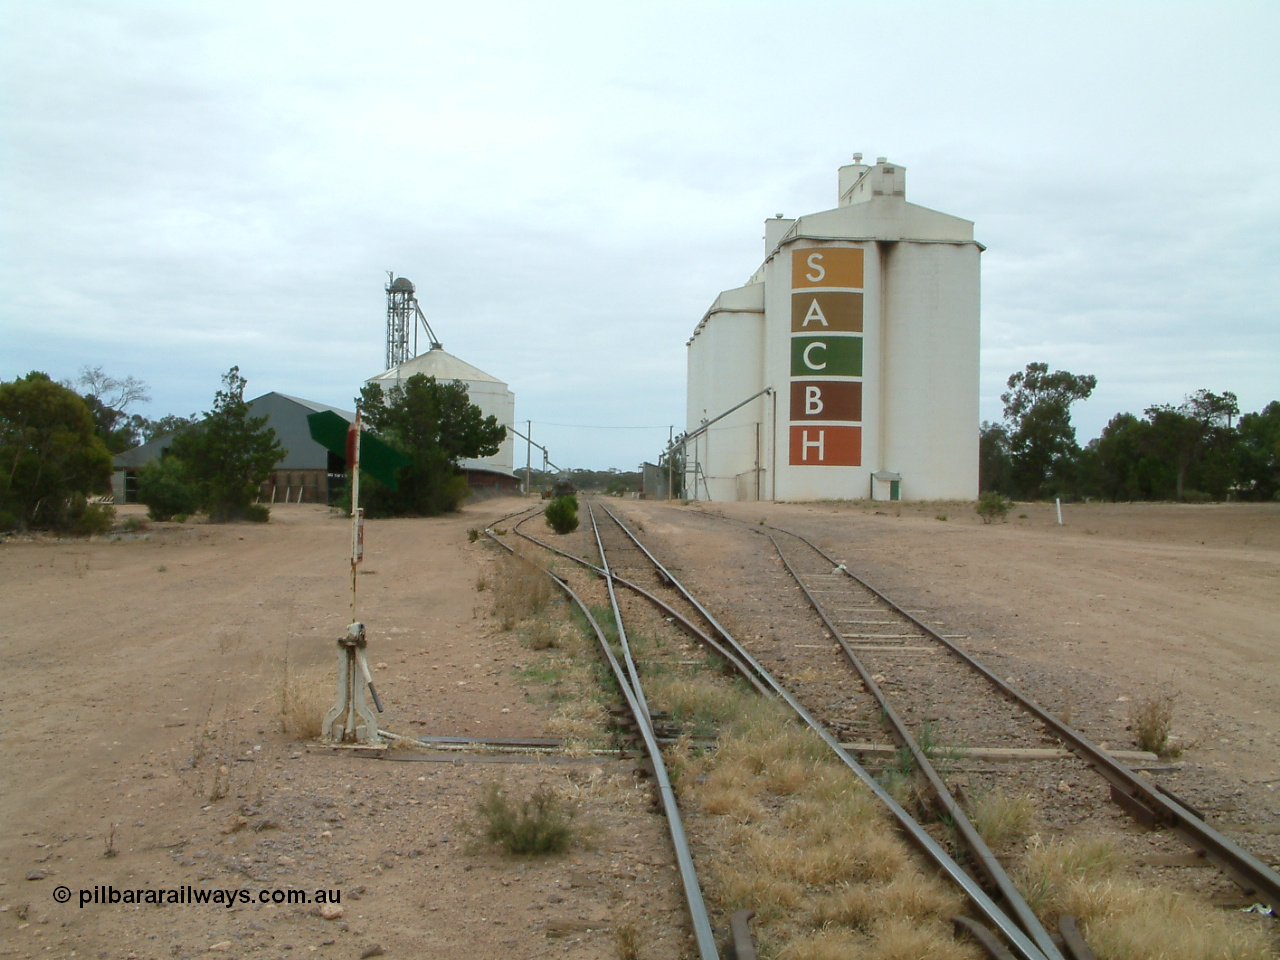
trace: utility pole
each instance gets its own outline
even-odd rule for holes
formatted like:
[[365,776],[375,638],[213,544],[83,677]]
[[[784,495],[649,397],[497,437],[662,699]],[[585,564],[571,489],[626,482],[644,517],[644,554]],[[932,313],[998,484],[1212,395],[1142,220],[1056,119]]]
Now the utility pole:
[[532,446],[531,435],[531,420],[527,420],[526,438],[527,444],[526,475],[525,492],[527,497],[531,491],[531,450]]
[[674,424],[669,427],[669,441],[667,453],[668,467],[668,490],[667,500],[673,499],[673,446]]

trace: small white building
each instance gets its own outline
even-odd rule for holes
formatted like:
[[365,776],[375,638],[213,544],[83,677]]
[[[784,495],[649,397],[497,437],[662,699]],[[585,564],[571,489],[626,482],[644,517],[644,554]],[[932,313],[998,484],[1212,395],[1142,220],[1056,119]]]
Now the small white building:
[[[514,423],[515,410],[514,395],[506,383],[448,353],[438,346],[393,367],[365,382],[379,384],[385,392],[390,390],[416,374],[434,377],[440,382],[459,381],[467,387],[470,401],[479,408],[484,416],[494,416],[499,424],[509,427]],[[514,448],[512,435],[509,430],[496,455],[491,457],[461,460],[460,465],[473,487],[488,486],[514,487],[518,483],[513,468]]]
[[973,239],[973,223],[905,201],[905,168],[881,158],[869,166],[858,155],[839,171],[838,207],[795,219],[778,217],[765,222],[765,261],[745,285],[719,294],[688,340],[687,426],[684,447],[687,496],[710,500],[974,499],[978,489],[980,257],[983,246]]

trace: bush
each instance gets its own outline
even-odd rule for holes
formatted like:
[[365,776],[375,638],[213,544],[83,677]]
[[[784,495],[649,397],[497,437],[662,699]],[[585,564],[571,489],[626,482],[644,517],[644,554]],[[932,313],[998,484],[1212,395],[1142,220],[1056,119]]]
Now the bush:
[[547,524],[558,534],[564,535],[573,532],[578,528],[577,503],[576,497],[570,494],[553,499],[544,511]]
[[244,508],[243,513],[243,518],[248,521],[258,523],[265,523],[269,521],[269,515],[270,511],[268,505],[257,503],[253,503]]
[[[108,490],[113,467],[110,453],[96,433],[93,417],[82,398],[42,373],[32,372],[24,378],[0,383],[0,495],[0,513],[12,519],[5,527],[75,530],[85,508],[86,498]],[[92,514],[86,522],[92,525],[100,523],[100,519]]]
[[563,852],[568,846],[572,837],[570,824],[573,814],[555,794],[546,788],[537,789],[528,800],[521,802],[517,809],[496,784],[490,784],[486,798],[478,804],[478,811],[486,823],[484,835],[487,840],[498,843],[510,854],[525,855]]
[[103,535],[109,532],[115,520],[115,509],[111,504],[89,503],[82,497],[76,497],[70,507],[70,531],[75,534],[84,536]]
[[139,502],[147,504],[149,518],[156,521],[168,521],[179,515],[188,515],[196,511],[199,504],[199,491],[197,486],[190,478],[185,463],[174,457],[163,457],[159,460],[148,462],[139,468],[137,475],[137,495]]
[[984,524],[988,524],[997,519],[1005,520],[1013,502],[996,491],[988,490],[982,493],[975,506],[975,510],[982,519]]

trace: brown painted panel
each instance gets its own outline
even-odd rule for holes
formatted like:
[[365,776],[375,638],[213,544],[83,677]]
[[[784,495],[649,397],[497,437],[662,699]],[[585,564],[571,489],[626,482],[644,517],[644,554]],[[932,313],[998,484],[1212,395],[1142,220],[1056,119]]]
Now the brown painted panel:
[[860,248],[828,247],[795,248],[792,253],[792,286],[796,289],[819,287],[844,287],[861,289],[863,285],[864,265],[864,251]]
[[810,426],[798,424],[790,426],[789,463],[793,465],[859,466],[861,462],[861,426]]
[[790,386],[790,421],[812,420],[862,422],[862,383],[845,381],[793,380]]
[[818,334],[832,331],[845,332],[863,332],[863,294],[856,292],[834,291],[803,291],[793,293],[791,328],[793,332],[813,333]]

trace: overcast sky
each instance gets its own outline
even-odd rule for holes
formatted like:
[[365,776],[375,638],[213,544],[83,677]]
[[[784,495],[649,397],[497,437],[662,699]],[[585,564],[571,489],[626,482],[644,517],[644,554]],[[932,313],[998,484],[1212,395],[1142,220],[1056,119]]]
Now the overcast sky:
[[684,426],[685,342],[718,291],[741,284],[762,260],[762,220],[835,207],[837,169],[855,150],[906,166],[908,200],[974,221],[983,244],[982,418],[999,419],[1005,378],[1032,360],[1099,377],[1095,397],[1075,410],[1081,442],[1095,436],[1114,412],[1179,401],[1196,388],[1236,391],[1246,412],[1280,397],[1280,3],[609,3],[91,2],[0,0],[1,380],[37,369],[66,378],[88,363],[150,384],[149,416],[208,409],[222,373],[238,363],[253,397],[271,389],[349,408],[361,382],[384,369],[386,270],[409,277],[445,349],[511,384],[518,414],[562,466],[633,468]]

